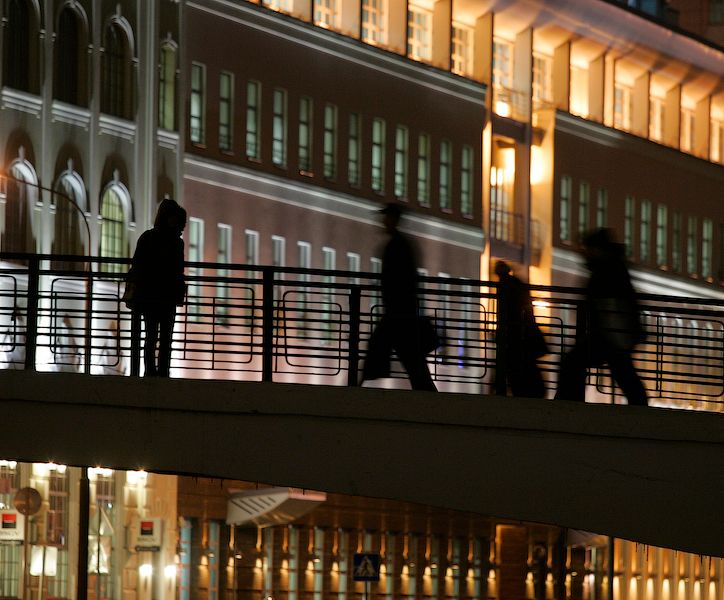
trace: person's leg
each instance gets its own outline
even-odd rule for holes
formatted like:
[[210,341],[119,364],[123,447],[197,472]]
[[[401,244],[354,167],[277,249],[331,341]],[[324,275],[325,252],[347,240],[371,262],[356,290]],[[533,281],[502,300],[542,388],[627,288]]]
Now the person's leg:
[[518,397],[537,398],[543,398],[545,395],[545,384],[539,367],[535,358],[524,356],[518,356],[518,360],[510,360],[509,379],[513,395]]
[[390,359],[391,351],[389,329],[386,319],[382,318],[370,336],[363,365],[362,374],[359,385],[361,385],[366,381],[370,381],[390,376]]
[[609,358],[608,362],[612,378],[614,379],[626,397],[629,405],[647,406],[647,393],[642,381],[633,364],[631,352],[621,351],[612,354]]
[[508,390],[509,372],[508,353],[498,341],[496,335],[495,373],[494,374],[494,393],[499,396],[506,396]]
[[438,391],[431,376],[425,355],[421,353],[418,349],[409,346],[399,350],[396,349],[397,356],[408,375],[413,390]]
[[585,401],[585,387],[588,363],[587,358],[587,350],[583,345],[577,344],[567,353],[562,356],[560,364],[558,383],[555,399],[578,401]]
[[158,340],[159,318],[159,310],[155,307],[146,307],[142,312],[144,323],[145,332],[144,349],[144,377],[157,375],[156,358],[156,345]]
[[160,331],[159,344],[158,367],[158,375],[164,377],[169,376],[172,347],[172,338],[176,309],[174,305],[165,306],[160,309]]

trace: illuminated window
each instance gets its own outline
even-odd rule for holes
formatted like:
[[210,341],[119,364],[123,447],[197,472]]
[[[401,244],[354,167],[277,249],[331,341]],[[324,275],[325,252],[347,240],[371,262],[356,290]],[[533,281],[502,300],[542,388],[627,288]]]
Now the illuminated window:
[[[122,258],[127,256],[128,248],[126,233],[127,220],[124,205],[130,205],[130,200],[125,189],[117,184],[111,184],[106,188],[101,200],[101,225],[100,256],[111,258]],[[104,264],[103,270],[109,272],[121,272],[126,270],[126,266],[119,264]]]
[[667,206],[660,204],[657,208],[656,241],[656,265],[659,267],[663,267],[667,265],[667,249],[668,227],[668,215]]
[[[347,252],[347,264],[346,269],[348,271],[356,273],[360,271],[361,267],[361,261],[359,253]],[[355,285],[359,285],[360,281],[359,277],[349,277],[349,283]]]
[[385,28],[386,8],[386,0],[362,0],[362,40],[369,44],[378,45],[382,45],[386,43],[386,32]]
[[361,171],[360,165],[361,149],[361,140],[360,136],[361,122],[360,115],[356,113],[351,113],[349,117],[348,152],[348,180],[349,184],[356,187],[360,185]]
[[589,220],[590,210],[590,188],[589,183],[581,181],[579,187],[579,203],[578,226],[579,234],[583,235],[587,232],[590,226]]
[[220,73],[219,92],[219,149],[226,151],[231,151],[233,142],[233,98],[234,78],[233,74],[226,72]]
[[220,523],[216,521],[208,521],[208,528],[207,549],[208,563],[208,600],[219,600],[219,574],[220,552]]
[[175,120],[176,86],[176,76],[177,48],[175,44],[169,42],[162,44],[160,54],[159,83],[159,127],[168,130],[174,130],[176,125]]
[[[189,230],[188,237],[188,261],[192,263],[203,262],[204,230],[204,221],[198,218],[190,217],[188,223]],[[187,269],[187,275],[189,279],[188,290],[187,313],[195,319],[201,312],[201,283],[194,278],[202,275],[202,268],[195,266],[189,266]]]
[[394,184],[394,194],[396,198],[405,198],[407,194],[408,151],[408,131],[406,127],[401,126],[397,126],[395,136]]
[[686,256],[686,261],[687,271],[690,275],[694,275],[697,273],[698,265],[698,239],[697,241],[698,233],[698,222],[696,217],[690,216],[687,221],[687,233]]
[[[370,311],[374,317],[378,318],[381,316],[380,311],[381,293],[378,287],[370,293]],[[370,271],[374,274],[381,274],[382,264],[381,259],[374,257],[370,257]]]
[[313,105],[312,99],[303,95],[300,99],[299,114],[299,128],[298,137],[299,146],[298,150],[299,170],[302,172],[308,173],[312,171],[312,151],[313,129],[312,125]]
[[260,160],[260,127],[261,85],[258,81],[248,81],[247,86],[246,130],[246,156],[251,159]]
[[652,213],[651,202],[648,200],[642,200],[640,207],[640,227],[639,250],[639,260],[643,263],[648,262],[650,257],[650,238]]
[[680,272],[682,267],[681,260],[682,222],[682,218],[680,213],[674,212],[672,216],[672,238],[671,259],[672,269],[676,272]]
[[606,188],[599,188],[597,196],[596,219],[596,228],[604,228],[608,226],[608,193]]
[[291,0],[264,0],[263,5],[273,10],[287,13],[291,12]]
[[633,100],[633,96],[631,88],[617,83],[614,88],[614,127],[629,131],[631,128],[631,120]]
[[682,109],[681,114],[681,124],[680,147],[681,151],[689,152],[693,152],[694,129],[695,117],[694,112],[688,109]]
[[409,57],[415,60],[431,60],[432,31],[432,15],[429,11],[413,6],[409,6],[408,15],[408,45]]
[[385,143],[385,133],[386,125],[384,120],[376,117],[373,121],[372,136],[372,150],[371,173],[371,186],[374,191],[381,192],[384,190],[384,183]]
[[570,213],[571,209],[572,181],[570,176],[562,176],[560,186],[559,211],[559,236],[561,241],[570,241],[571,235]]
[[314,0],[314,21],[316,25],[327,28],[337,28],[338,24],[338,17],[337,0]]
[[546,56],[538,55],[534,55],[533,60],[533,79],[532,84],[533,100],[542,103],[550,103],[552,100],[552,59]]
[[323,149],[323,165],[324,177],[331,180],[336,178],[337,172],[337,107],[331,104],[326,104],[324,111],[324,126]]
[[272,162],[279,167],[285,167],[287,158],[287,95],[285,90],[278,88],[273,91],[273,110],[272,133]]
[[[321,327],[323,331],[323,343],[329,343],[333,337],[334,301],[334,288],[328,287],[322,288],[321,300],[322,304]],[[323,283],[332,284],[335,280],[335,276],[328,272],[336,269],[336,250],[329,247],[322,247],[322,268],[326,271],[322,278]]]
[[439,183],[439,201],[441,210],[450,210],[451,206],[450,202],[451,196],[451,171],[452,167],[451,162],[451,143],[446,140],[440,141]]
[[465,145],[462,149],[461,157],[460,202],[462,216],[471,217],[473,213],[473,147]]
[[[86,255],[86,244],[87,232],[82,222],[83,218],[81,211],[87,212],[87,204],[85,186],[78,173],[72,170],[72,161],[68,169],[62,173],[55,185],[55,193],[53,199],[56,208],[55,225],[55,233],[52,247],[53,253],[71,255]],[[57,263],[58,268],[71,268],[69,263]]]
[[663,99],[655,97],[651,97],[650,102],[650,110],[649,137],[653,140],[659,142],[663,142],[663,136],[665,117],[665,102]]
[[204,143],[205,111],[205,66],[197,63],[193,63],[191,69],[191,88],[190,111],[190,137],[192,142],[200,144]]
[[[309,289],[306,287],[300,287],[298,294],[298,320],[297,327],[299,337],[306,337],[308,325],[306,322],[309,308]],[[311,266],[311,244],[300,240],[297,244],[298,254],[298,266],[303,269],[309,269]],[[307,273],[302,273],[299,277],[300,283],[309,281],[311,276]]]
[[[226,265],[231,262],[231,226],[224,224],[218,224],[217,229],[217,264],[220,265],[217,269],[217,274],[219,278],[228,278],[230,275],[230,271]],[[220,324],[225,324],[228,313],[229,289],[228,283],[224,282],[217,283],[216,293],[216,308],[215,313],[219,318]]]
[[418,203],[422,206],[430,206],[429,196],[430,152],[430,139],[429,134],[419,134],[418,141],[417,197]]
[[492,83],[494,87],[512,88],[512,45],[508,42],[500,40],[495,40],[493,44],[493,62]]
[[634,242],[635,201],[633,197],[627,196],[625,200],[624,229],[624,242],[626,255],[629,259],[633,256]]
[[712,273],[712,266],[713,224],[711,219],[705,218],[702,223],[701,259],[701,276],[705,278],[711,277]]
[[452,72],[460,75],[467,76],[472,73],[473,65],[473,31],[470,27],[454,22],[452,32]]

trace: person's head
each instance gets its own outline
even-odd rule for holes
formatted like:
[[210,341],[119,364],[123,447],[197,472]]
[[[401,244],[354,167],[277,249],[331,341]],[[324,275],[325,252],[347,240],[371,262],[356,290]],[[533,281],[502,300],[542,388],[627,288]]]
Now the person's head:
[[510,274],[511,270],[510,266],[504,261],[500,260],[495,263],[494,271],[498,278],[501,279],[506,276]]
[[619,244],[615,241],[612,230],[605,228],[598,228],[587,233],[582,237],[581,242],[583,249],[583,253],[588,263],[605,260],[620,258],[621,253]]
[[399,204],[390,202],[385,205],[379,212],[383,217],[383,223],[387,232],[390,233],[394,232],[397,228],[403,212],[402,208]]
[[159,205],[154,222],[154,227],[160,229],[171,232],[178,235],[182,233],[186,225],[187,215],[185,210],[174,200],[170,198],[164,198]]

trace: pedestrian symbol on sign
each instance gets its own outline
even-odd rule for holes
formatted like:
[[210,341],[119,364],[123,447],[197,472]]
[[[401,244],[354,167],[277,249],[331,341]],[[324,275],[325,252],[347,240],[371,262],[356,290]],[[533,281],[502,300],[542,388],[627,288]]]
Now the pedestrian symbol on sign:
[[379,581],[380,561],[380,555],[376,553],[357,553],[354,555],[353,568],[353,577],[354,581]]

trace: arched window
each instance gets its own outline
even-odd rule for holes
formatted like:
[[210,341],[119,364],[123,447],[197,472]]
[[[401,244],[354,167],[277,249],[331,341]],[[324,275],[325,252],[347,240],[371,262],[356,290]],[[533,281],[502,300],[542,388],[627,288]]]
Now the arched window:
[[4,35],[4,61],[3,70],[4,74],[3,81],[4,85],[23,91],[30,91],[30,10],[27,0],[10,0],[7,4],[7,20]]
[[86,107],[87,103],[82,83],[82,76],[85,72],[85,54],[82,41],[84,39],[81,18],[77,11],[67,4],[61,11],[58,20],[56,49],[54,98],[65,102]]
[[0,249],[4,252],[36,252],[36,242],[33,231],[33,223],[34,207],[38,198],[38,183],[37,176],[33,167],[24,157],[24,152],[21,147],[18,158],[10,165],[8,171],[9,177],[7,181],[7,194],[5,208],[5,226],[0,243]]
[[[118,180],[108,185],[102,195],[100,208],[101,224],[100,257],[121,258],[128,257],[127,227],[130,204],[130,196],[126,188]],[[126,270],[126,265],[104,265],[103,270],[107,272],[121,272]]]
[[131,58],[130,41],[126,31],[120,21],[114,20],[106,27],[104,38],[104,49],[102,79],[101,109],[104,113],[127,119],[131,119],[131,86],[130,68]]
[[[87,232],[83,213],[87,211],[87,198],[84,184],[78,173],[73,171],[71,162],[68,169],[61,174],[54,187],[53,202],[56,209],[53,248],[53,254],[79,255],[84,256],[88,253]],[[82,268],[78,263],[54,265],[58,268]]]
[[177,48],[176,44],[170,41],[166,41],[161,47],[160,55],[159,76],[159,127],[168,130],[175,130],[175,125],[176,80]]

